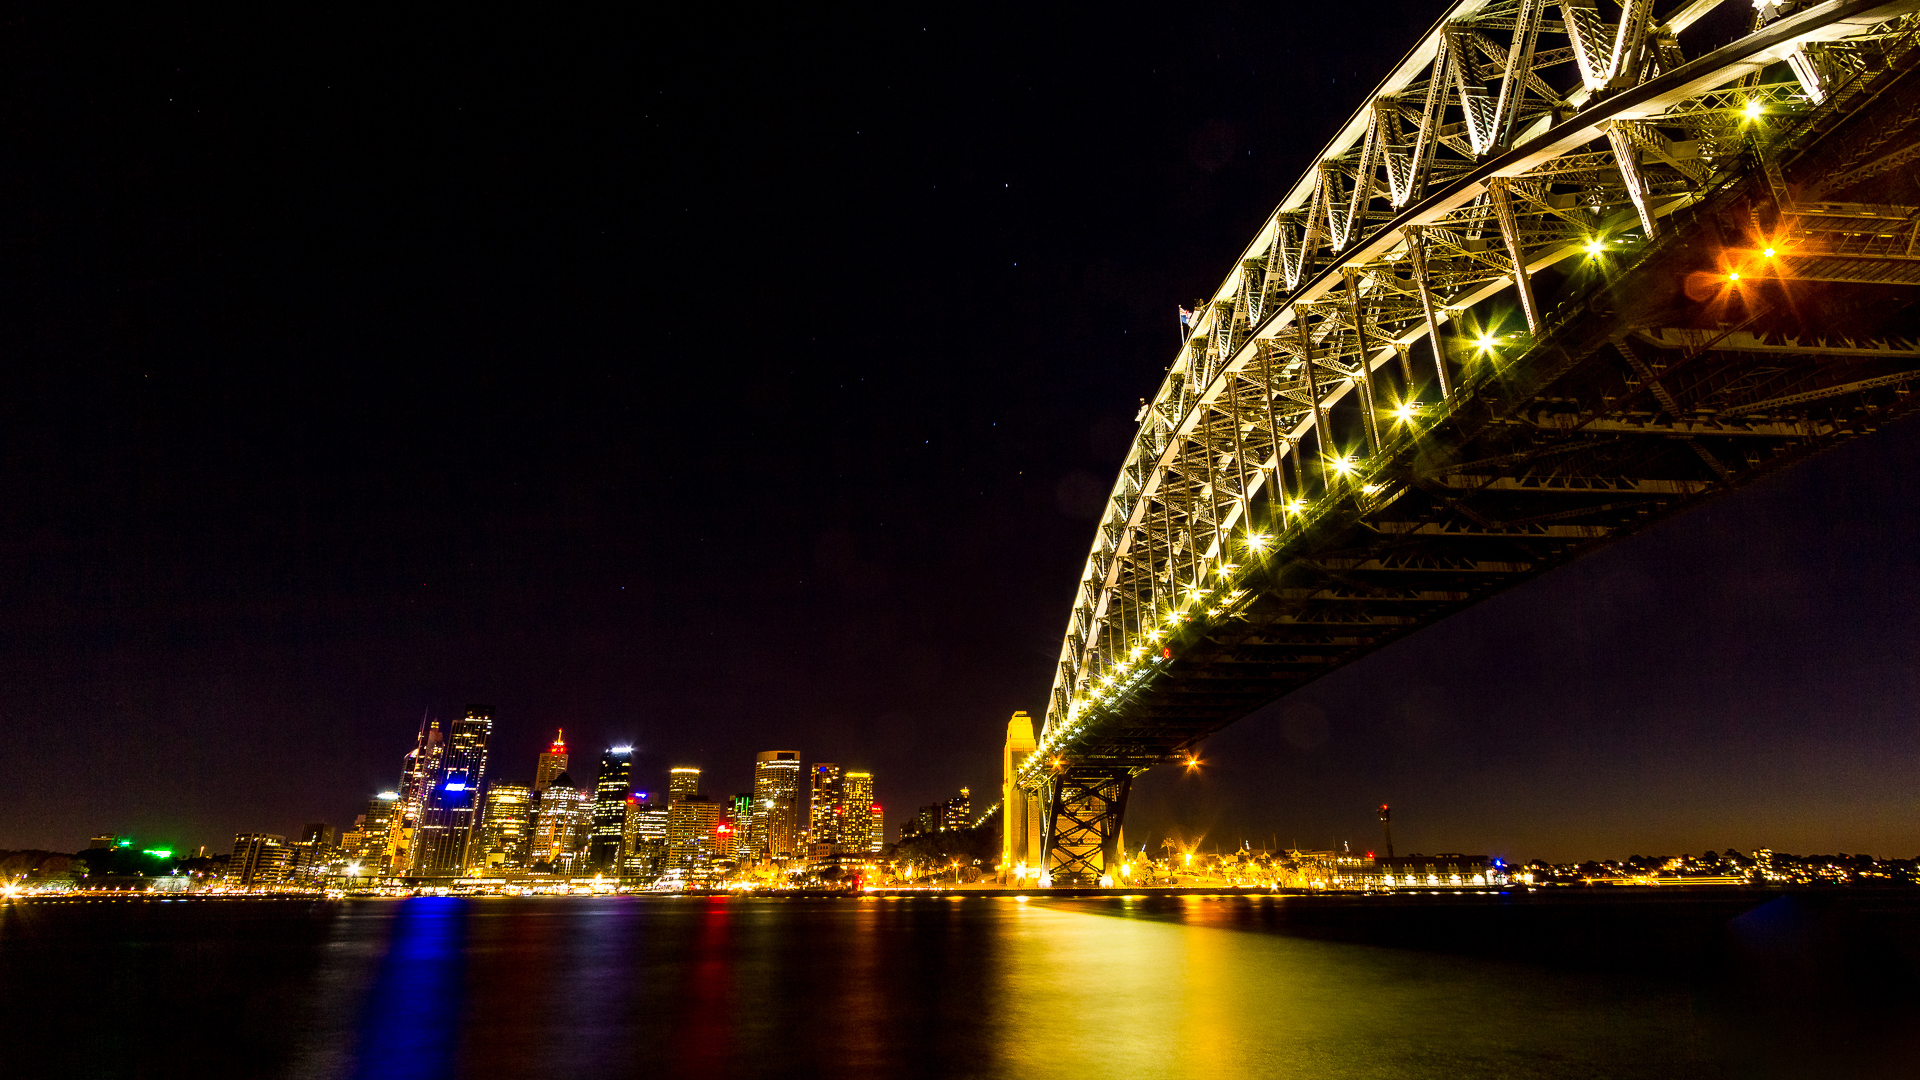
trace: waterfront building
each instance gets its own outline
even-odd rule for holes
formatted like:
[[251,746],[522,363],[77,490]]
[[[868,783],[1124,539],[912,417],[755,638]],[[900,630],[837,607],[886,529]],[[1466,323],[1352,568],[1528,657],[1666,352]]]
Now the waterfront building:
[[548,748],[538,756],[532,790],[535,795],[545,790],[554,778],[567,771],[569,759],[568,751],[564,739],[564,729],[558,729],[555,738]]
[[825,846],[828,850],[811,853],[828,855],[840,842],[840,820],[842,813],[843,779],[839,765],[832,763],[816,763],[808,767],[808,807],[806,843],[810,849]]
[[397,791],[380,792],[368,802],[366,810],[356,820],[356,829],[343,838],[343,849],[347,858],[360,864],[364,873],[382,873],[392,869],[393,833],[399,796]]
[[1015,778],[1024,761],[1036,750],[1037,743],[1031,719],[1025,711],[1015,712],[1009,722],[1003,750],[1002,827],[1003,850],[1001,861],[1003,872],[1012,872],[1022,867],[1037,868],[1042,864],[1040,805],[1038,799],[1017,785]]
[[716,851],[716,827],[721,823],[723,807],[700,793],[684,795],[669,806],[667,829],[669,869],[692,871],[713,862]]
[[633,748],[629,745],[611,747],[603,753],[595,785],[587,854],[587,864],[600,869],[617,869],[625,824],[627,799],[632,793],[631,780]]
[[732,848],[722,856],[740,864],[752,863],[754,856],[752,845],[752,797],[750,793],[736,793],[729,801],[726,808],[725,821],[730,830],[728,835]]
[[1451,888],[1483,886],[1496,883],[1496,866],[1490,856],[1442,853],[1434,856],[1415,855],[1379,858],[1362,871],[1357,884],[1372,887],[1395,888]]
[[882,806],[876,802],[870,808],[869,845],[867,851],[877,854],[882,851],[885,841],[884,815]]
[[547,788],[539,794],[531,853],[532,861],[549,863],[554,871],[571,870],[582,842],[589,806],[586,793],[577,789],[568,773],[563,772],[552,779]]
[[534,812],[534,790],[526,785],[495,783],[487,790],[478,857],[475,863],[491,868],[521,869],[527,866],[531,849]]
[[837,841],[842,851],[859,853],[873,850],[872,839],[873,775],[863,771],[849,771],[843,776],[841,808],[838,820],[839,834]]
[[289,874],[292,853],[283,835],[259,833],[241,833],[236,835],[227,870],[227,880],[230,885],[248,889],[263,888],[285,882]]
[[412,849],[412,873],[417,876],[454,876],[466,871],[478,821],[492,725],[491,710],[481,706],[469,706],[461,720],[455,722],[448,736],[438,771],[415,831]]
[[756,857],[780,860],[790,859],[800,854],[802,822],[800,753],[796,751],[768,751],[756,755],[751,846]]
[[648,793],[638,792],[630,795],[626,805],[620,872],[622,877],[631,880],[652,880],[666,871],[668,848],[669,808],[653,803]]

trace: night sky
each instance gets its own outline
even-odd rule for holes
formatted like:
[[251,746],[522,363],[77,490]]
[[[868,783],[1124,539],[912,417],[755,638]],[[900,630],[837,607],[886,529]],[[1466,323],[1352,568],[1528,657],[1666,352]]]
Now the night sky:
[[[608,742],[638,744],[642,786],[662,787],[667,766],[702,765],[714,796],[746,789],[753,752],[779,748],[874,771],[890,825],[964,784],[992,802],[1006,716],[1041,710],[1096,513],[1177,343],[1175,306],[1210,292],[1287,186],[1442,8],[1371,3],[1055,14],[1031,6],[964,13],[758,16],[696,4],[678,22],[381,15],[13,12],[0,40],[0,846],[73,850],[102,830],[225,851],[234,831],[348,823],[372,792],[393,786],[421,715],[494,708],[494,777],[529,782],[538,749],[563,725],[583,782]],[[1201,773],[1140,780],[1127,834],[1376,848],[1373,804],[1394,803],[1397,848],[1560,858],[1756,847],[1914,855],[1920,515],[1910,499],[1920,431],[1894,428],[1616,546],[1352,666],[1214,738]]]

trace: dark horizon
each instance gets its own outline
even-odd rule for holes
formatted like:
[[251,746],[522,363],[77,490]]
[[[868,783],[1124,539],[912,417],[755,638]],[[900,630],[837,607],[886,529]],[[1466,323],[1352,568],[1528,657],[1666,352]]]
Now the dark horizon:
[[[1234,7],[1201,14],[887,14],[853,22],[788,13],[726,32],[653,20],[379,23],[262,11],[226,21],[146,12],[111,20],[64,8],[16,16],[7,44],[4,340],[0,432],[0,847],[74,850],[99,831],[222,847],[235,832],[347,824],[372,793],[393,786],[423,709],[447,720],[472,701],[494,708],[493,777],[523,780],[557,727],[588,769],[607,744],[633,742],[648,791],[675,765],[699,765],[710,795],[746,790],[753,753],[778,748],[872,772],[890,824],[969,785],[980,808],[997,798],[1003,725],[1017,709],[1039,718],[1093,521],[1177,342],[1176,307],[1212,290],[1284,189],[1442,8],[1411,4],[1292,11]],[[1887,429],[1654,528],[1345,668],[1211,739],[1198,774],[1156,771],[1136,785],[1128,845],[1168,833],[1374,847],[1373,806],[1394,803],[1396,847],[1554,860],[1758,847],[1904,857],[1920,850],[1909,780],[1920,767],[1915,475],[1920,428]]]

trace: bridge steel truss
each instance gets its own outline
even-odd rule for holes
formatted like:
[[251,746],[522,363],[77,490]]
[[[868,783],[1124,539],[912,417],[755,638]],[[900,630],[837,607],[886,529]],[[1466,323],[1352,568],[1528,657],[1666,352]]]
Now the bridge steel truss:
[[1153,765],[1190,759],[1203,737],[1311,680],[1453,612],[1674,512],[1906,413],[1920,368],[1912,307],[1920,274],[1920,207],[1836,198],[1890,192],[1919,204],[1920,80],[1903,77],[1920,59],[1920,0],[1846,0],[1758,7],[1695,0],[1660,18],[1647,0],[1604,11],[1592,0],[1465,0],[1448,11],[1313,160],[1208,302],[1151,402],[1103,513],[1070,618],[1038,747],[1017,779],[1049,804],[1046,881],[1090,885],[1111,874],[1130,778]]

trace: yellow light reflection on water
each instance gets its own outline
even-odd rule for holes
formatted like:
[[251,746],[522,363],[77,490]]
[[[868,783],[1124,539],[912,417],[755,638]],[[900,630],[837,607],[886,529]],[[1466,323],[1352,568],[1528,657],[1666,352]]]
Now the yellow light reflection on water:
[[1684,1040],[1685,1000],[1644,1000],[1627,1010],[1568,1008],[1582,991],[1562,977],[1484,960],[1250,932],[1280,899],[1190,897],[1150,905],[1128,898],[1005,905],[1018,927],[997,961],[997,999],[1006,1006],[989,1024],[1002,1059],[999,1076],[1055,1076],[1068,1061],[1075,1076],[1220,1078],[1452,1077],[1513,1068],[1517,1062],[1557,1057],[1565,1046],[1580,1044],[1580,1060],[1598,1060],[1664,1039]]

